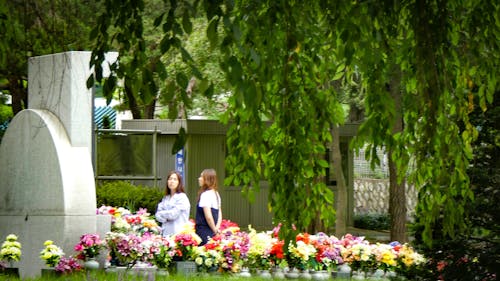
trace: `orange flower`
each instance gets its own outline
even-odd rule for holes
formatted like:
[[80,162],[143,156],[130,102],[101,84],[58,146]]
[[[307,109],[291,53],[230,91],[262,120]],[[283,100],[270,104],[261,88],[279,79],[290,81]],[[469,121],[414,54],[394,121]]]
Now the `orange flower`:
[[310,242],[310,234],[306,233],[300,233],[298,234],[297,234],[296,238],[296,242],[301,241],[302,241],[306,244],[309,244]]

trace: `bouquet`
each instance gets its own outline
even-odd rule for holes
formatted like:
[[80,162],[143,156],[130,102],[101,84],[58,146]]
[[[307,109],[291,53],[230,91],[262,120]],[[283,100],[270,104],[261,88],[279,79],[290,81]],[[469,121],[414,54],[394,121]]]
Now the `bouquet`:
[[44,243],[45,248],[40,252],[40,258],[45,262],[47,266],[51,267],[55,267],[61,258],[61,257],[65,255],[61,248],[57,246],[50,240],[46,240]]
[[237,231],[233,233],[232,231],[227,231],[222,234],[217,235],[209,239],[208,243],[203,246],[208,252],[213,251],[217,251],[221,253],[221,257],[218,261],[219,265],[219,270],[226,272],[239,272],[242,265],[246,259],[249,249],[249,237],[247,233]]
[[273,241],[271,249],[269,253],[271,262],[273,266],[279,266],[284,259],[284,253],[283,249],[284,245],[284,241],[280,240],[276,237],[277,238],[273,238]]
[[9,234],[6,238],[6,241],[3,242],[0,251],[0,261],[11,263],[14,261],[19,261],[21,258],[21,245],[17,240],[17,236],[13,234]]
[[217,271],[219,266],[220,261],[223,259],[222,254],[219,250],[213,249],[208,249],[205,247],[197,247],[194,252],[195,258],[194,260],[197,266],[199,272],[210,272]]
[[174,242],[167,238],[160,235],[154,235],[150,241],[149,253],[152,255],[151,261],[159,268],[164,268],[162,269],[168,268],[173,259],[175,252],[173,248]]
[[401,245],[398,241],[390,243],[396,253],[396,266],[393,268],[395,272],[400,273],[398,274],[406,275],[417,270],[426,264],[427,260],[422,254],[416,252],[410,245],[406,243]]
[[288,246],[289,257],[288,258],[289,265],[300,270],[306,270],[311,269],[312,260],[314,260],[316,256],[317,251],[312,242],[308,233],[300,233],[296,236],[295,243],[291,240]]
[[144,235],[146,233],[157,234],[161,234],[161,227],[157,223],[154,218],[151,217],[150,213],[148,213],[146,209],[141,208],[135,213],[130,212],[128,209],[121,207],[117,208],[109,206],[102,206],[97,209],[97,214],[108,214],[112,216],[112,220],[111,231],[115,232],[128,233],[134,233],[140,236]]
[[341,254],[341,251],[343,247],[339,244],[338,240],[335,236],[330,237],[325,234],[320,232],[315,235],[310,235],[311,244],[316,248],[316,254],[314,259],[310,259],[310,265],[312,269],[317,270],[326,270],[335,268],[337,264],[342,264],[343,262]]
[[375,255],[372,251],[373,247],[362,237],[356,237],[349,235],[348,237],[347,235],[341,240],[345,240],[342,243],[346,246],[342,249],[341,253],[343,261],[349,263],[353,270],[360,270],[364,272],[372,271],[377,268],[375,257]]
[[229,220],[225,219],[223,219],[221,223],[220,230],[223,233],[227,233],[228,231],[234,233],[239,232],[240,230],[240,228],[238,224]]
[[55,271],[59,272],[60,273],[67,274],[75,272],[80,271],[82,270],[82,266],[78,263],[78,260],[73,257],[65,258],[67,257],[62,256],[59,261],[55,267]]
[[74,246],[74,250],[78,253],[77,258],[81,260],[85,260],[94,258],[99,255],[100,250],[103,248],[104,244],[100,238],[98,234],[85,234],[80,237],[80,241]]
[[119,265],[127,266],[131,263],[135,263],[143,253],[141,243],[141,238],[134,234],[129,234],[114,232],[108,232],[105,238],[106,244],[110,252],[111,258],[111,264],[116,266]]
[[372,251],[375,256],[375,257],[377,264],[377,268],[386,271],[393,271],[395,268],[397,264],[396,257],[397,259],[397,253],[395,249],[391,245],[387,244],[375,243],[377,244],[372,245]]
[[117,232],[126,233],[130,231],[132,227],[131,226],[125,219],[125,217],[131,215],[131,213],[128,209],[121,207],[118,208],[110,206],[104,206],[104,205],[97,209],[97,214],[110,215],[111,215],[111,231],[113,232]]
[[201,243],[201,239],[196,233],[192,232],[185,233],[181,232],[182,233],[175,234],[173,238],[174,238],[175,247],[175,256],[179,257],[185,261],[190,260],[194,260],[195,255],[194,254],[195,248]]
[[271,263],[270,251],[273,246],[273,238],[269,233],[265,232],[261,232],[257,233],[254,229],[250,228],[249,239],[249,248],[247,254],[247,262],[249,266],[255,268],[265,270],[270,269],[272,264]]
[[132,231],[142,236],[146,233],[155,234],[161,234],[161,227],[157,224],[156,220],[150,217],[152,216],[147,211],[147,209],[141,208],[135,214],[131,214],[123,217],[131,227]]

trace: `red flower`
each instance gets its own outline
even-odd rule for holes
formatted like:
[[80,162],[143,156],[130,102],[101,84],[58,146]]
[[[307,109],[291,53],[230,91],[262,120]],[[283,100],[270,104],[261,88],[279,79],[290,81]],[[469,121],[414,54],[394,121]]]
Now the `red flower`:
[[284,257],[283,249],[284,243],[285,242],[281,240],[272,245],[272,247],[270,251],[270,255],[274,255],[277,259],[283,259]]
[[447,263],[446,261],[439,261],[437,264],[437,270],[440,271],[444,271],[442,270],[446,267]]
[[302,241],[306,244],[310,244],[310,235],[307,233],[299,233],[296,237],[296,242],[301,241]]

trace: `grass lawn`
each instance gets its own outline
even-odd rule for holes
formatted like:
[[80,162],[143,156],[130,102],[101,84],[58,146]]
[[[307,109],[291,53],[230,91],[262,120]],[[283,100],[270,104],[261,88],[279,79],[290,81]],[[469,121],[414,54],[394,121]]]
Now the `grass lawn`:
[[[140,276],[129,274],[108,273],[102,270],[76,273],[68,275],[56,276],[46,276],[35,278],[30,278],[22,279],[25,281],[40,281],[44,280],[64,281],[64,280],[81,281],[153,281],[153,279],[146,276]],[[156,275],[154,281],[174,281],[197,280],[217,281],[226,280],[236,281],[263,280],[261,281],[280,280],[278,279],[274,279],[264,278],[252,275],[251,277],[241,277],[237,275],[221,274],[211,274],[209,275],[203,274],[183,275],[172,274],[167,276],[160,276]],[[13,280],[22,280],[17,277],[15,277],[0,275],[0,280]],[[328,279],[331,280],[346,281],[349,279]],[[304,279],[282,279],[285,280],[306,280]]]

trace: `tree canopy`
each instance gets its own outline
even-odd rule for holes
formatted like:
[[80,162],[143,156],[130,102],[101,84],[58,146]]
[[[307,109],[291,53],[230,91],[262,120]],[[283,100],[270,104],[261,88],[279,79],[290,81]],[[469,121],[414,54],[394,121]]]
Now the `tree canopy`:
[[[341,102],[344,89],[354,87],[365,94],[365,117],[352,148],[369,145],[369,155],[376,166],[378,160],[374,151],[382,146],[390,149],[400,180],[407,178],[419,190],[418,217],[423,227],[422,238],[430,245],[438,227],[443,235],[453,237],[467,229],[467,207],[474,198],[467,169],[473,164],[473,143],[480,133],[469,117],[474,110],[488,111],[499,90],[500,34],[500,5],[493,1],[467,0],[341,1],[249,1],[171,0],[159,1],[127,0],[75,1],[69,6],[59,1],[8,1],[0,7],[0,91],[11,95],[14,115],[27,106],[26,63],[28,57],[63,51],[88,49],[90,45],[85,35],[92,25],[92,64],[97,72],[88,81],[88,87],[102,81],[104,96],[111,98],[117,86],[123,87],[125,102],[136,118],[152,117],[158,98],[169,107],[169,118],[178,117],[181,106],[191,108],[193,99],[200,97],[212,99],[214,94],[229,93],[227,111],[221,120],[229,124],[226,184],[241,185],[249,196],[258,191],[259,182],[263,177],[270,181],[270,207],[277,221],[295,225],[299,232],[316,223],[325,228],[334,226],[333,194],[322,179],[328,164],[323,158],[335,128],[345,120]],[[119,51],[119,60],[111,66],[113,75],[103,81],[101,63],[107,51]],[[189,40],[192,34],[199,34],[199,28],[204,28],[209,44]],[[394,129],[399,117],[403,121],[400,131]],[[92,15],[99,7],[102,12],[97,18]]]
[[[213,89],[180,40],[181,36],[191,33],[193,19],[203,11],[209,23],[206,32],[212,46],[222,52],[220,64],[231,87],[228,112],[223,120],[231,125],[228,134],[227,184],[244,185],[248,194],[256,191],[261,177],[267,178],[271,183],[270,204],[277,221],[289,221],[302,230],[319,215],[326,226],[333,226],[334,213],[325,211],[333,201],[333,195],[321,180],[327,164],[322,158],[327,144],[331,139],[330,128],[343,122],[343,112],[339,102],[339,89],[334,83],[353,83],[355,73],[361,75],[361,88],[366,94],[366,118],[359,131],[358,147],[368,142],[372,151],[381,146],[391,146],[401,179],[409,173],[409,181],[419,189],[419,215],[425,222],[424,239],[430,244],[437,218],[442,217],[442,228],[445,234],[453,236],[465,227],[464,208],[473,198],[466,169],[472,156],[471,143],[479,134],[469,120],[469,114],[476,106],[485,111],[498,90],[500,7],[493,1],[415,1],[165,1],[162,14],[153,22],[163,33],[157,56],[161,57],[173,49],[179,50],[184,61],[190,66],[189,73],[176,73],[176,86],[169,89],[180,97],[179,101],[188,99],[185,91],[191,75],[200,81],[200,92],[210,97]],[[163,72],[149,64],[144,43],[141,15],[145,2],[140,0],[130,1],[105,0],[106,9],[93,33],[98,42],[93,52],[93,63],[97,70],[96,80],[101,80],[98,66],[105,52],[118,44],[121,54],[131,54],[131,61],[121,61],[114,68],[118,78],[124,78],[136,94],[145,96],[157,90],[152,77]],[[394,97],[389,94],[392,86],[401,94],[404,129],[396,134],[392,130],[396,110]],[[400,76],[398,83],[390,83],[396,74]],[[270,121],[269,127],[262,121]]]
[[65,51],[88,50],[92,47],[88,36],[91,27],[95,21],[93,16],[99,6],[97,1],[69,1],[27,0],[19,1],[2,1],[0,8],[0,62],[0,92],[11,96],[13,115],[28,107],[27,84],[27,62],[29,57],[43,55]]

